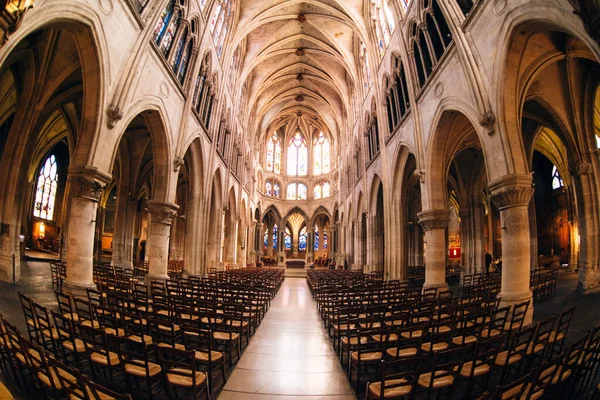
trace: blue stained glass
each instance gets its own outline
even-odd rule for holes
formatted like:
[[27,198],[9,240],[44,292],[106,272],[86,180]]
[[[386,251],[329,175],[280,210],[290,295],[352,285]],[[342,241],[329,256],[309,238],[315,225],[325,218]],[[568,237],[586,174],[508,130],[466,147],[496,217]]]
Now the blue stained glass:
[[327,232],[324,228],[323,235],[323,249],[327,249],[328,247],[328,237]]
[[300,233],[299,238],[299,245],[298,247],[300,251],[305,251],[307,247],[307,239],[306,228],[303,228]]
[[277,249],[278,235],[278,228],[276,224],[273,229],[273,249]]
[[318,251],[319,247],[319,235],[320,237],[318,230],[316,226],[315,225],[314,242],[314,250],[317,251]]
[[287,233],[286,232],[284,239],[285,250],[291,250],[292,245],[292,241],[291,236]]
[[162,15],[158,23],[154,33],[154,40],[157,45],[159,45],[165,30],[167,26],[172,15],[172,1],[167,6]]

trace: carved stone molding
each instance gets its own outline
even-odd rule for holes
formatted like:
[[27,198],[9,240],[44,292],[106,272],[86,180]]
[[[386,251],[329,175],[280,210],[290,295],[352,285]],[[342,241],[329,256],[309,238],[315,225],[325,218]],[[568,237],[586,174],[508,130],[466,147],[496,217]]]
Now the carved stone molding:
[[301,57],[306,55],[306,53],[304,49],[302,48],[298,48],[295,53],[297,55],[295,56]]
[[531,175],[511,174],[494,181],[489,184],[489,189],[491,193],[491,200],[500,210],[505,208],[523,206],[528,206],[534,192],[532,185],[532,179]]
[[419,177],[421,183],[425,183],[426,171],[422,169],[416,169],[414,172],[414,174],[418,177]]
[[488,135],[492,136],[495,132],[495,118],[494,114],[490,111],[486,112],[480,116],[479,120],[479,124],[487,130]]
[[307,21],[306,16],[302,13],[298,15],[297,20],[298,22],[303,23]]
[[106,112],[107,114],[107,126],[109,129],[113,129],[116,123],[116,122],[120,121],[123,117],[122,113],[119,107],[117,106],[111,106],[113,105],[109,106]]
[[163,224],[170,225],[177,214],[179,207],[178,205],[173,203],[150,200],[147,204],[151,220],[151,223],[158,223]]
[[111,176],[99,172],[95,167],[85,166],[71,166],[69,169],[70,195],[74,197],[86,198],[93,201],[98,202],[106,185],[112,178]]
[[297,79],[300,83],[304,78],[302,73],[298,73],[296,77],[296,81]]
[[592,164],[588,162],[583,162],[572,165],[571,164],[570,171],[573,176],[577,176],[590,175],[592,174],[593,170]]
[[0,19],[2,23],[2,26],[7,26],[3,36],[0,40],[0,48],[5,45],[9,38],[20,26],[26,13],[33,8],[34,5],[24,6],[25,1],[9,1],[5,0],[0,5],[2,5],[2,10],[0,10]]
[[300,95],[296,96],[295,100],[299,102],[303,102],[304,101],[304,97],[303,95]]
[[184,165],[184,161],[182,157],[178,156],[176,156],[173,161],[174,168],[174,172],[178,172],[183,165]]
[[429,210],[423,211],[417,214],[419,224],[420,224],[425,231],[437,229],[443,229],[447,228],[449,220],[449,210],[441,210]]

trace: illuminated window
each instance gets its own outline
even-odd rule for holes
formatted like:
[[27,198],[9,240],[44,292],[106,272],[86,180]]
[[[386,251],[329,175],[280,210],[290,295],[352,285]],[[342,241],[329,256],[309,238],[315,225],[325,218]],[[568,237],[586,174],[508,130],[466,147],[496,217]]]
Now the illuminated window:
[[274,225],[273,232],[273,249],[277,249],[278,235],[278,226],[276,225]]
[[210,23],[210,30],[213,37],[213,41],[216,47],[216,51],[219,58],[221,56],[225,39],[231,27],[231,22],[233,14],[232,5],[233,0],[224,0],[221,2],[216,4],[215,11]]
[[266,169],[267,171],[277,173],[281,173],[281,168],[282,148],[280,139],[277,132],[275,132],[268,141],[267,146]]
[[314,165],[314,175],[318,175],[325,174],[330,172],[330,144],[329,140],[326,135],[322,132],[320,132],[318,137],[314,141],[313,153]]
[[599,137],[597,134],[596,139],[597,148],[600,149],[600,135]]
[[552,175],[552,189],[558,189],[564,186],[564,183],[560,175],[556,166],[553,166]]
[[55,156],[51,155],[46,160],[39,173],[38,177],[33,216],[36,217],[48,220],[52,220],[54,211],[55,204],[58,185],[58,168]]
[[280,198],[280,185],[278,181],[274,179],[267,179],[265,183],[265,190],[264,194],[267,196]]
[[286,227],[285,231],[284,240],[284,244],[285,250],[291,250],[292,246],[292,240],[291,233],[289,227]]
[[286,197],[286,199],[291,200],[306,200],[307,198],[307,187],[306,185],[301,183],[297,184],[296,183],[292,183],[287,186]]
[[404,10],[406,11],[411,1],[412,0],[400,0],[400,3]]
[[306,176],[308,172],[308,149],[305,137],[300,131],[297,131],[289,142],[287,153],[287,175],[294,176]]
[[326,229],[324,229],[323,232],[323,248],[325,251],[328,247],[328,237]]
[[157,39],[157,44],[163,55],[164,55],[166,58],[172,45],[181,21],[181,12],[179,11],[174,14],[169,23],[164,33],[160,39],[160,43]]
[[318,251],[319,247],[319,230],[317,225],[315,225],[314,228],[314,251]]
[[331,196],[331,188],[330,183],[327,181],[315,185],[313,193],[314,197],[314,199],[326,198]]
[[306,227],[303,227],[300,232],[298,240],[298,247],[299,251],[305,251],[307,247],[307,234]]
[[391,36],[395,28],[395,20],[392,9],[386,0],[372,0],[371,13],[371,18],[373,19],[375,26],[375,30],[377,41],[377,45],[380,55],[382,57],[391,39]]
[[204,11],[204,10],[207,4],[208,4],[208,0],[200,0],[200,8],[203,13]]

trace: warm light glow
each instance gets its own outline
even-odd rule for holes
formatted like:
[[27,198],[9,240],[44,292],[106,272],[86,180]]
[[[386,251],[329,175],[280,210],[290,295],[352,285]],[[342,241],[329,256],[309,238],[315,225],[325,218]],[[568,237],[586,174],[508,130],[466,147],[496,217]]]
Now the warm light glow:
[[38,237],[43,239],[44,237],[45,239],[45,226],[44,222],[41,222],[39,225],[38,233]]

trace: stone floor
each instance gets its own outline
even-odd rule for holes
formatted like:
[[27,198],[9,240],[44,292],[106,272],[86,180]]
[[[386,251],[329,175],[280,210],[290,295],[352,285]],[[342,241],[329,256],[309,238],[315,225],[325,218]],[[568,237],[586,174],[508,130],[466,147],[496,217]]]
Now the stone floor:
[[250,400],[267,399],[289,399],[293,398],[312,399],[355,399],[354,395],[321,321],[306,281],[299,278],[287,278],[273,302],[266,316],[253,337],[220,395],[218,399],[246,399]]
[[[227,383],[219,395],[218,399],[246,399],[250,400],[267,399],[354,399],[354,395],[324,329],[305,279],[288,277],[274,300],[270,309],[230,376]],[[577,274],[560,274],[556,296],[535,306],[534,319],[540,320],[559,313],[573,305],[577,307],[568,337],[569,342],[579,338],[589,329],[600,323],[600,314],[597,307],[600,302],[600,293],[583,296],[576,292]],[[36,301],[49,307],[56,307],[56,300],[52,290],[49,264],[45,262],[30,262],[22,265],[22,280],[15,284],[0,282],[0,312],[24,332],[26,328],[17,293],[19,291],[31,297]]]

